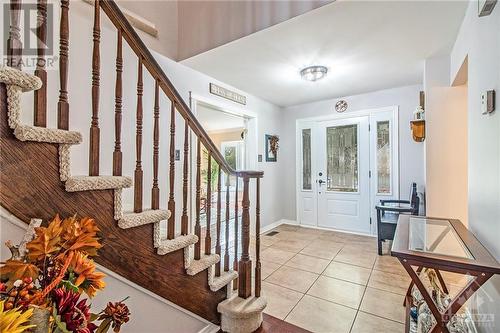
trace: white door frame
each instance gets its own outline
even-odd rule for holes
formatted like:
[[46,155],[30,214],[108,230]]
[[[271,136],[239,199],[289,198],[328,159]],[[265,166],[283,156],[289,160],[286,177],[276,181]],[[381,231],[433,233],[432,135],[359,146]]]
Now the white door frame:
[[[302,148],[301,131],[305,128],[312,128],[313,123],[324,121],[369,116],[369,122],[371,126],[374,119],[377,119],[377,114],[384,112],[391,112],[393,121],[392,125],[392,135],[391,142],[394,146],[393,152],[392,169],[392,178],[395,183],[392,187],[393,191],[388,195],[386,194],[382,195],[388,199],[399,199],[400,187],[399,170],[400,166],[399,153],[399,106],[395,106],[383,107],[343,113],[334,113],[330,115],[296,119],[296,211],[297,223],[301,224],[300,202],[299,201],[302,190]],[[376,176],[374,166],[374,155],[371,136],[377,128],[371,128],[370,139],[370,155],[369,159],[370,169],[372,176],[370,180],[370,205],[372,221],[370,231],[372,235],[376,234],[376,217],[373,209],[376,203],[376,196],[374,183]],[[311,174],[313,175],[312,184],[313,191],[317,190],[315,178],[317,177],[316,163],[313,158]],[[313,136],[311,139],[313,151],[318,144]],[[313,152],[311,156],[316,156]]]
[[[247,140],[245,140],[245,169],[250,170],[256,170],[258,161],[258,148],[259,144],[258,137],[258,119],[256,113],[238,106],[229,105],[225,102],[221,101],[216,98],[208,97],[189,92],[189,102],[190,108],[194,116],[197,117],[198,111],[197,106],[200,102],[211,106],[220,111],[242,117],[247,118]],[[195,205],[195,197],[196,185],[196,155],[195,151],[196,143],[196,135],[191,131],[189,131],[189,157],[190,161],[189,176],[189,187],[191,190],[189,194],[189,209],[190,213],[189,226],[189,230],[194,231],[194,217],[196,216]],[[252,187],[250,187],[250,194],[254,193]],[[254,142],[254,144],[249,144],[249,142]]]

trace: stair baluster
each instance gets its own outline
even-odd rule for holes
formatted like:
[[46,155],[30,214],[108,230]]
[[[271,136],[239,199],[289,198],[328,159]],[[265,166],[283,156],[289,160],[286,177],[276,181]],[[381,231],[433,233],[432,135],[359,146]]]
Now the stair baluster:
[[239,262],[239,281],[238,296],[244,298],[248,298],[251,294],[251,270],[252,264],[249,255],[250,218],[249,211],[250,204],[249,195],[249,178],[246,174],[243,178],[243,187],[242,210],[242,253],[241,258]]
[[[215,247],[216,254],[221,255],[221,199],[221,170],[219,166],[218,165],[217,184],[217,202],[216,229],[216,233],[217,231],[216,240],[216,249]],[[215,274],[218,278],[221,274],[221,265],[220,260],[215,266]]]
[[69,39],[69,0],[61,0],[60,36],[59,68],[59,73],[60,85],[58,105],[58,116],[57,120],[59,129],[68,130],[69,128],[69,107],[67,86],[68,76]]
[[95,0],[94,5],[94,15],[93,38],[92,72],[92,118],[90,132],[90,141],[89,148],[90,146],[89,159],[89,176],[99,176],[99,164],[100,134],[98,114],[99,110],[100,63],[100,0]]
[[261,286],[261,273],[260,250],[260,178],[256,178],[256,227],[255,231],[256,235],[256,247],[255,252],[256,250],[255,261],[255,277],[254,275],[255,280],[254,285],[255,283],[255,296],[260,298]]
[[224,271],[229,271],[230,264],[229,261],[229,234],[230,212],[229,213],[230,206],[230,194],[229,190],[230,182],[229,174],[226,174],[226,197],[225,218],[225,244],[224,265]]
[[34,92],[34,126],[45,127],[47,126],[47,73],[45,67],[45,51],[47,32],[47,0],[37,0],[37,26],[36,30],[37,40],[37,59],[36,68],[34,73],[42,82],[42,87]]
[[117,31],[117,44],[116,67],[115,97],[115,143],[113,155],[113,176],[122,176],[122,163],[121,140],[122,111],[122,92],[123,88],[122,79],[123,66],[122,49],[122,33],[119,28]]
[[194,258],[195,260],[199,260],[201,257],[201,229],[200,220],[201,198],[201,141],[199,138],[197,141],[197,145],[196,176],[196,195],[195,204],[196,214],[195,229],[194,227],[195,234],[198,238],[196,245],[195,243]]
[[137,93],[136,125],[136,165],[134,175],[134,212],[138,213],[142,212],[143,202],[143,182],[142,157],[142,138],[143,116],[143,105],[142,101],[143,91],[143,69],[142,58],[139,57],[138,62],[138,70]]
[[170,212],[170,217],[168,221],[167,234],[167,239],[174,239],[175,235],[175,204],[174,195],[175,173],[175,103],[173,100],[171,103],[171,111],[170,134],[170,169],[169,173],[170,177],[169,181],[170,191],[169,195],[168,208]]
[[[234,220],[235,218],[234,226],[235,230],[234,231],[234,254],[233,269],[234,271],[238,271],[238,246],[239,242],[238,229],[238,191],[239,181],[238,176],[235,176],[235,207]],[[235,279],[233,283],[233,290],[239,289],[238,288],[238,279]]]
[[188,235],[188,221],[187,210],[188,188],[188,166],[189,160],[188,156],[189,152],[189,129],[188,122],[189,121],[185,120],[184,144],[183,172],[183,205],[181,221],[181,235]]
[[207,188],[205,209],[206,213],[206,224],[205,247],[205,255],[211,255],[211,200],[212,196],[211,189],[211,174],[212,168],[211,164],[212,160],[212,156],[210,151],[208,151],[207,180]]
[[10,0],[10,23],[9,36],[7,42],[7,62],[8,66],[21,70],[22,66],[22,60],[21,62],[23,46],[21,41],[20,26],[19,21],[21,10],[21,0]]
[[155,82],[154,109],[154,114],[153,137],[153,177],[152,196],[151,209],[159,209],[159,201],[160,191],[158,185],[158,179],[159,157],[159,119],[160,115],[159,100],[159,85],[157,79]]

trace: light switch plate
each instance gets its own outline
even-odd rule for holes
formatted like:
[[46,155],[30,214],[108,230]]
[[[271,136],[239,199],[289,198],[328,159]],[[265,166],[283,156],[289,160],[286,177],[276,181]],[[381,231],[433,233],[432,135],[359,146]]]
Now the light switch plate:
[[481,113],[483,114],[487,114],[493,112],[495,109],[495,91],[493,90],[488,90],[481,95]]

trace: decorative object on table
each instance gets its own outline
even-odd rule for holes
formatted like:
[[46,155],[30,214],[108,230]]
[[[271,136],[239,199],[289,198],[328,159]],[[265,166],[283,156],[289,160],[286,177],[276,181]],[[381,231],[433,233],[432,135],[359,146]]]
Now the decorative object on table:
[[58,215],[46,227],[40,227],[41,220],[32,220],[20,245],[13,245],[11,241],[6,242],[13,256],[0,266],[0,327],[2,332],[13,332],[20,333],[26,331],[37,333],[47,332],[62,333],[106,333],[111,326],[114,332],[119,332],[122,324],[129,321],[130,312],[123,301],[108,304],[104,310],[96,314],[91,314],[89,300],[81,297],[84,293],[90,298],[105,287],[104,278],[106,274],[96,271],[95,264],[91,257],[96,256],[98,249],[102,247],[97,234],[100,230],[94,220],[89,218],[77,219],[75,216],[61,220]]
[[346,111],[348,107],[348,103],[344,100],[338,100],[340,101],[336,102],[335,107],[336,112],[341,113]]
[[266,157],[266,162],[276,162],[277,160],[277,154],[279,147],[279,137],[275,135],[265,135],[265,139]]
[[[412,288],[412,292],[413,303],[417,310],[416,316],[410,312],[411,319],[417,323],[414,330],[415,333],[428,333],[436,322],[431,312],[419,290],[415,286]],[[445,311],[451,302],[451,297],[443,291],[439,284],[438,277],[436,271],[432,269],[424,269],[419,276],[425,275],[429,282],[429,293],[440,311]],[[447,327],[450,333],[475,333],[477,332],[469,310],[465,308],[462,313],[457,314],[453,316],[447,325]]]

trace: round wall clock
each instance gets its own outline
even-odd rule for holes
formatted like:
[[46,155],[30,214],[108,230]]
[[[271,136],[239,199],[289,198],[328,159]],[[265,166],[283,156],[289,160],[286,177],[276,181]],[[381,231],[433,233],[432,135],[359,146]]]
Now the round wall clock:
[[347,102],[344,100],[339,100],[335,105],[335,110],[340,113],[345,112],[347,110],[348,106]]

